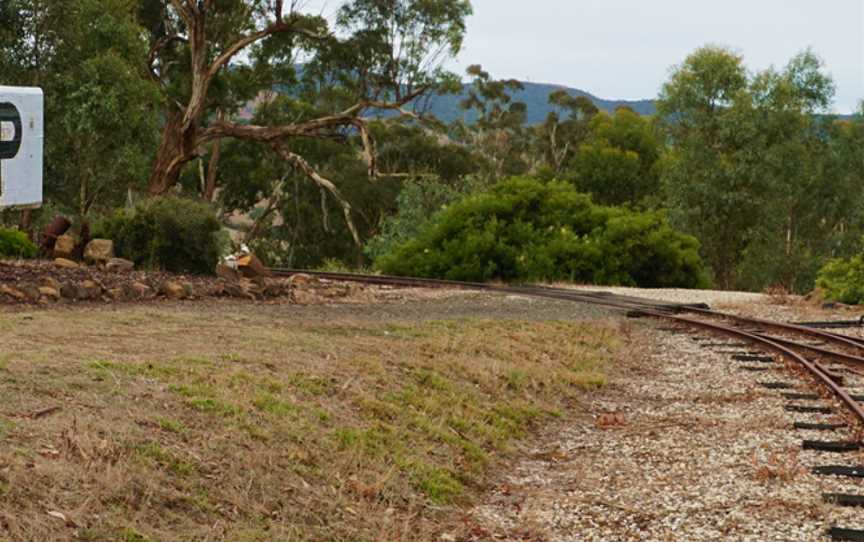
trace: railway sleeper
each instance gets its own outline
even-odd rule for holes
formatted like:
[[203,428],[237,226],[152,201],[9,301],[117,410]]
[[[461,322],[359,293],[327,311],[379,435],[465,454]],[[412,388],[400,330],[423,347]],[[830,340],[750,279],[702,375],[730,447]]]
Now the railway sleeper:
[[821,397],[817,394],[803,393],[790,392],[781,393],[781,396],[787,399],[792,400],[817,400]]
[[768,367],[758,366],[740,366],[739,369],[750,372],[763,372],[771,370],[772,369]]
[[759,384],[764,387],[768,389],[776,390],[783,389],[792,389],[795,387],[793,384],[784,382],[760,382]]
[[864,495],[835,493],[824,493],[823,498],[824,502],[838,505],[839,506],[864,506]]
[[838,424],[823,423],[803,422],[793,422],[793,429],[804,430],[833,431],[847,427],[847,425],[842,423]]
[[859,450],[861,446],[859,442],[845,441],[826,441],[806,440],[802,442],[802,448],[806,450],[811,450],[840,453],[855,451]]
[[833,412],[832,408],[827,406],[816,406],[806,405],[788,404],[784,406],[785,410],[789,412],[808,413],[818,413],[829,414]]
[[828,535],[835,541],[864,541],[864,530],[850,529],[837,527],[833,527],[828,530]]
[[768,363],[774,362],[775,360],[772,356],[744,353],[737,353],[732,356],[734,360],[739,361],[754,361]]
[[826,466],[816,466],[811,469],[812,473],[817,475],[836,476],[841,476],[857,478],[864,478],[864,466],[824,465]]

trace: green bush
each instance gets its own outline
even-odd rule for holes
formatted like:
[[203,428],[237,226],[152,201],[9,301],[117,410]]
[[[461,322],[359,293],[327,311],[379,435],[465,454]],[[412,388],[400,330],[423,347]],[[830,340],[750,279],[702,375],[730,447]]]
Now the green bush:
[[130,210],[121,210],[97,223],[94,229],[95,236],[113,239],[118,256],[134,261],[138,267],[182,273],[207,274],[213,272],[222,250],[223,242],[220,236],[221,226],[212,208],[204,203],[176,197],[159,197],[143,201]]
[[470,176],[454,181],[446,182],[436,177],[431,179],[427,178],[407,181],[396,198],[397,211],[383,220],[380,226],[380,232],[365,244],[364,254],[374,261],[383,255],[391,251],[398,245],[417,235],[437,212],[463,198],[472,190],[482,185],[483,181],[476,177]]
[[837,301],[849,304],[859,304],[864,302],[864,256],[858,255],[847,260],[839,259],[831,260],[824,265],[819,272],[816,281],[816,286],[825,290],[826,299]]
[[440,212],[421,233],[412,239],[399,245],[377,260],[376,265],[385,273],[474,281],[501,280],[512,281],[565,280],[603,284],[616,284],[652,287],[705,287],[707,281],[698,252],[697,239],[672,230],[661,213],[639,213],[620,208],[599,206],[593,203],[589,196],[577,192],[570,184],[556,181],[545,183],[534,179],[514,178],[499,184],[487,191],[466,198]]
[[0,228],[0,257],[7,258],[31,258],[35,256],[37,252],[37,248],[29,239],[25,233],[17,230]]

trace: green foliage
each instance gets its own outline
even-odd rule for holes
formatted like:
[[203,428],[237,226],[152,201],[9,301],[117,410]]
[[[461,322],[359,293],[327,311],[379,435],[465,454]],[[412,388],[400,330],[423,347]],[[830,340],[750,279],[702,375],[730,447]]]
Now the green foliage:
[[590,193],[596,202],[606,205],[640,204],[651,198],[659,197],[660,183],[656,165],[661,151],[661,144],[656,134],[651,120],[640,116],[628,109],[623,108],[616,111],[613,116],[601,112],[592,119],[589,126],[590,134],[586,143],[580,146],[575,158],[571,174],[578,190]]
[[212,273],[223,248],[220,235],[221,227],[212,208],[204,203],[176,197],[160,197],[146,200],[130,210],[120,210],[100,221],[94,228],[95,235],[112,239],[118,255],[133,261],[140,267],[183,273],[205,274]]
[[30,240],[25,233],[17,230],[0,228],[0,257],[11,258],[34,258],[37,252],[37,248]]
[[15,28],[15,32],[0,31],[0,71],[5,85],[40,86],[45,94],[45,197],[69,212],[86,213],[94,206],[112,207],[122,204],[128,190],[143,187],[156,145],[160,121],[157,111],[160,99],[156,83],[145,76],[144,69],[148,46],[142,29],[136,21],[135,12],[138,2],[134,0],[6,0],[0,11],[0,27]]
[[395,274],[477,281],[500,279],[507,281],[563,280],[623,285],[699,287],[706,284],[695,238],[673,231],[660,213],[636,213],[624,209],[594,205],[589,196],[579,193],[568,183],[554,181],[547,183],[528,178],[513,178],[497,185],[488,191],[473,195],[445,209],[416,237],[396,247],[376,261],[382,271]]
[[673,73],[658,102],[672,144],[662,159],[662,176],[672,223],[702,240],[703,254],[721,287],[758,289],[779,284],[795,292],[808,289],[821,262],[832,255],[846,255],[860,229],[861,170],[848,163],[850,150],[832,119],[820,116],[831,101],[834,83],[822,71],[822,63],[810,50],[795,56],[782,71],[771,69],[749,76],[741,57],[723,48],[707,47],[695,51]]
[[826,298],[848,304],[859,304],[864,302],[864,256],[859,254],[847,259],[833,259],[826,263],[819,272],[816,282],[817,287],[824,289]]
[[364,250],[365,254],[374,261],[393,250],[399,245],[416,236],[428,223],[436,213],[464,197],[469,192],[482,186],[482,181],[475,177],[469,177],[458,183],[446,183],[436,178],[431,179],[427,178],[406,182],[396,199],[397,211],[383,220],[380,233],[368,241]]

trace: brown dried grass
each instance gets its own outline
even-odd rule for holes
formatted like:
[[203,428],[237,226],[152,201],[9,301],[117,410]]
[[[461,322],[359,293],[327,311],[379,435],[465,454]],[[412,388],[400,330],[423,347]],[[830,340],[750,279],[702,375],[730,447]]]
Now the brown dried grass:
[[[383,322],[348,316],[311,321],[293,317],[292,308],[225,305],[132,306],[103,310],[0,313],[4,345],[0,360],[0,517],[0,540],[156,541],[193,540],[433,540],[459,520],[458,508],[483,489],[488,474],[513,455],[514,445],[543,427],[577,414],[581,395],[606,383],[604,373],[623,347],[615,324],[479,320]],[[36,418],[32,413],[57,405],[63,410]]]

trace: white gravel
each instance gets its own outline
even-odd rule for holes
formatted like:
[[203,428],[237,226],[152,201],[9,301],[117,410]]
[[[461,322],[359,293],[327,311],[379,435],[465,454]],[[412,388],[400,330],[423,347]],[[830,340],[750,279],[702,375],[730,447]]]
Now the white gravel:
[[[791,428],[792,421],[839,421],[836,415],[786,413],[781,392],[762,388],[759,381],[783,381],[794,383],[800,392],[814,392],[814,388],[797,372],[778,362],[767,372],[746,372],[730,355],[717,352],[729,347],[704,348],[689,335],[646,330],[657,338],[651,351],[629,367],[588,406],[594,419],[567,429],[502,479],[490,499],[474,511],[474,516],[489,532],[500,533],[496,540],[526,540],[526,529],[549,542],[602,541],[826,541],[828,527],[864,528],[864,510],[825,504],[821,495],[826,492],[864,493],[864,483],[849,479],[811,475],[809,467],[827,464],[864,465],[864,453],[834,454],[801,450],[802,439],[840,440],[853,438],[847,429],[834,432],[796,431]],[[841,407],[823,399],[799,404],[833,404],[837,413]],[[864,388],[864,382],[849,383]]]
[[723,305],[749,303],[764,303],[770,298],[766,294],[746,292],[711,290],[701,290],[666,288],[655,289],[624,287],[594,286],[576,286],[560,284],[556,287],[567,287],[572,289],[610,292],[617,295],[625,295],[661,301],[668,301],[678,303],[706,303],[710,305]]

